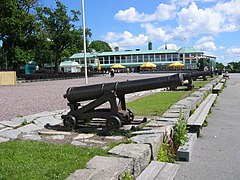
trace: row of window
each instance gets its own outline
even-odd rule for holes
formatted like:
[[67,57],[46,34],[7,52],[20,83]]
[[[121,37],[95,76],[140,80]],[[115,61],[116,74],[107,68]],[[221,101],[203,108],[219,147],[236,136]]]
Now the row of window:
[[[172,61],[176,61],[181,60],[182,62],[185,58],[185,62],[186,64],[191,63],[196,63],[196,59],[191,59],[191,62],[189,58],[193,58],[200,57],[200,54],[196,54],[184,54],[184,57],[183,54],[177,55],[179,54],[154,54],[136,55],[128,55],[110,56],[106,56],[98,57],[98,61],[99,60],[101,64],[105,64],[132,63],[151,62],[157,62]],[[92,64],[95,63],[96,63],[96,59],[94,58],[87,58],[87,62]],[[81,58],[79,64],[84,64],[84,60],[82,59]]]
[[124,63],[130,63],[153,62],[170,61],[177,61],[178,59],[178,54],[151,54],[147,55],[147,54],[145,55],[133,55],[115,56],[108,56],[100,57],[98,58],[101,64],[107,64]]

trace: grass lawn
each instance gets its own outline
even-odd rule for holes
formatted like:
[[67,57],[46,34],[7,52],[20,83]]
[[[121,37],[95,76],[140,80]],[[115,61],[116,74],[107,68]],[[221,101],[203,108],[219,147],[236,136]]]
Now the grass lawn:
[[185,91],[177,91],[175,92],[162,92],[150,95],[136,100],[131,102],[127,103],[127,107],[133,111],[135,115],[141,115],[139,116],[149,115],[153,115],[160,116],[171,106],[176,102],[188,96],[191,92]]
[[96,155],[101,155],[106,156],[107,152],[98,148],[79,148],[69,144],[61,145],[52,144],[40,142],[26,141],[14,140],[9,142],[4,143],[0,143],[0,179],[15,179],[13,180],[22,179],[39,179],[43,180],[48,179],[66,179],[71,173],[80,168],[84,168],[86,164],[90,159]]
[[210,82],[211,81],[193,81],[194,89],[197,89],[202,87]]

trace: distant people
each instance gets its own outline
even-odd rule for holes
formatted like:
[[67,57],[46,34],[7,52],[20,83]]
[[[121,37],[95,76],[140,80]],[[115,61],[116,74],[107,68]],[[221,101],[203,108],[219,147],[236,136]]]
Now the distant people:
[[114,77],[115,73],[114,75],[114,69],[111,69],[110,74],[111,77]]
[[127,74],[129,74],[129,70],[130,71],[128,67],[126,70]]

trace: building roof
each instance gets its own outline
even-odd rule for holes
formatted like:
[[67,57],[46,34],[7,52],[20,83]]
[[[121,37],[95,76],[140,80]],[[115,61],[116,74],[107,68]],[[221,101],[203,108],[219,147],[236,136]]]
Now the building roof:
[[[161,49],[157,50],[131,50],[121,51],[103,52],[99,53],[95,52],[91,53],[86,53],[86,55],[88,58],[101,57],[105,56],[109,56],[113,55],[111,56],[124,55],[131,55],[148,54],[165,53],[178,53],[178,51],[177,50],[173,50],[167,49],[168,50],[162,49],[164,50]],[[75,58],[84,58],[84,53],[77,53],[73,55],[70,58],[70,59]]]
[[[203,53],[203,52],[194,47],[183,47],[178,50],[168,49],[149,50],[131,50],[121,51],[103,52],[98,52],[86,53],[87,58],[93,58],[107,56],[128,55],[132,55],[149,54],[158,54],[158,53],[162,54],[171,53],[169,54],[186,53]],[[84,58],[84,53],[76,53],[69,58],[71,59],[75,59]]]
[[203,53],[203,52],[194,47],[183,47],[179,49],[178,52],[179,53]]

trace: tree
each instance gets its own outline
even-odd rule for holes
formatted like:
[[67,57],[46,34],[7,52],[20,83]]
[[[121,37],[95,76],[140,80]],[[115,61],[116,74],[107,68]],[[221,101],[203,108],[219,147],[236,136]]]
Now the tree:
[[35,5],[37,0],[1,0],[0,13],[0,39],[3,43],[3,49],[7,54],[8,66],[12,67],[13,70],[17,69],[20,65],[32,60],[33,56],[32,47],[35,45],[36,41],[33,41],[38,24],[36,22],[36,17],[34,13],[33,8]]
[[98,52],[111,52],[112,50],[108,43],[105,42],[100,40],[95,40],[97,41],[92,41],[89,46],[90,49],[93,49]]
[[[55,72],[58,71],[59,62],[64,59],[64,54],[69,54],[71,52],[83,49],[83,41],[82,36],[83,32],[81,28],[77,29],[74,23],[75,22],[79,21],[78,15],[79,17],[80,13],[81,12],[77,11],[71,10],[72,16],[68,16],[67,13],[67,8],[58,0],[56,0],[56,7],[57,8],[53,9],[47,7],[41,8],[43,7],[38,7],[37,9],[38,15],[38,19],[43,31],[41,35],[43,37],[44,37],[49,40],[50,44],[50,49],[54,54],[53,61],[54,59],[55,65]],[[86,29],[86,36],[91,36],[91,31],[90,29]]]
[[117,46],[115,46],[114,49],[117,53],[119,51],[119,47]]

